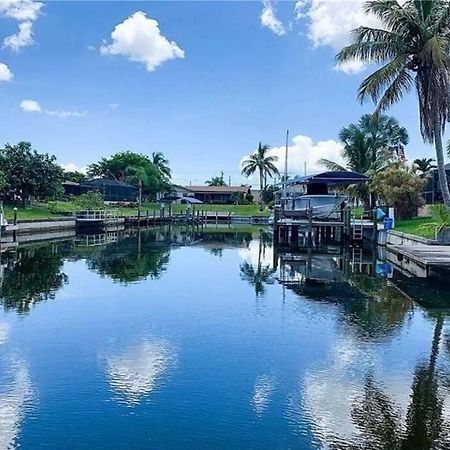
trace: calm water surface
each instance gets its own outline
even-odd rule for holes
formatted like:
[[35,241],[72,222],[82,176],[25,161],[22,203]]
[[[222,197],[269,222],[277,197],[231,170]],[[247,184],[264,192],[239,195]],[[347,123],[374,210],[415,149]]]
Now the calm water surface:
[[256,230],[212,229],[196,233],[180,228],[123,233],[115,243],[115,233],[23,248],[2,260],[0,330],[0,448],[47,449],[216,449],[228,448],[307,449],[450,449],[450,325],[447,309],[426,309],[431,304],[450,305],[450,291],[399,276],[392,280],[370,276],[375,270],[383,274],[383,265],[355,250],[343,256],[333,248],[326,256],[316,252],[295,257],[275,255],[267,233]]

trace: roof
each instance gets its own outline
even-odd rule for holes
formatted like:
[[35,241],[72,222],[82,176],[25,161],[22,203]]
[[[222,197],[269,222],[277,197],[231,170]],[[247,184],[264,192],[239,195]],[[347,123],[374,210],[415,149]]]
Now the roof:
[[77,182],[67,181],[65,181],[61,184],[69,186],[78,186],[81,184]]
[[231,186],[227,185],[221,186],[210,186],[204,185],[202,186],[190,186],[185,188],[195,193],[200,193],[211,194],[215,193],[222,194],[229,193],[231,194],[237,192],[246,194],[250,188],[247,186]]
[[135,189],[135,187],[124,182],[119,180],[110,179],[102,178],[98,178],[96,179],[92,179],[79,184],[85,186],[93,187],[100,186],[100,187],[107,186],[113,186],[131,188]]
[[305,176],[296,176],[292,178],[287,180],[286,185],[295,185],[304,184],[302,185],[317,183],[321,183],[329,185],[346,185],[369,181],[370,178],[362,174],[357,172],[345,171],[331,171],[318,174]]
[[192,192],[192,190],[187,187],[179,185],[175,185],[175,184],[172,186],[175,191],[180,191],[184,192],[184,191],[188,192]]

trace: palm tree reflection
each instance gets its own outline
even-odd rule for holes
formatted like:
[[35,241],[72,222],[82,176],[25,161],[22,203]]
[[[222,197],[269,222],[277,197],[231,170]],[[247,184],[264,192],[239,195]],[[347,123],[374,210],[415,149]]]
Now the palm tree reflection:
[[256,298],[265,293],[265,285],[272,284],[275,282],[273,275],[276,271],[268,264],[264,263],[266,247],[270,244],[265,232],[261,231],[260,230],[258,242],[258,257],[256,266],[246,261],[240,265],[240,271],[241,279],[247,282],[254,287]]
[[371,449],[396,450],[422,450],[445,449],[450,448],[450,423],[444,418],[444,400],[441,383],[444,375],[437,367],[437,361],[444,322],[443,314],[438,314],[435,326],[430,357],[428,361],[424,360],[420,361],[415,368],[409,404],[406,414],[406,420],[404,424],[401,419],[401,410],[376,382],[372,372],[366,376],[363,396],[355,402],[351,416],[353,422],[361,434],[350,443],[341,443],[333,444],[332,448],[342,450]]

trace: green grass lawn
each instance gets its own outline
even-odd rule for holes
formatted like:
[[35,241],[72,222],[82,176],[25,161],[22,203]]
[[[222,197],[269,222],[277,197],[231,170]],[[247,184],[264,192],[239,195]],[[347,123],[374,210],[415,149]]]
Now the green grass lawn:
[[[31,208],[18,207],[17,216],[19,220],[39,220],[56,218],[66,216],[80,209],[78,206],[71,202],[65,202],[59,201],[55,202],[37,204]],[[236,215],[251,216],[269,216],[271,211],[267,210],[259,212],[259,205],[218,205],[202,204],[195,206],[196,210],[201,211],[217,212],[226,213],[230,212]],[[116,208],[110,205],[109,209],[118,209],[121,216],[130,216],[137,215],[137,208],[124,208],[126,207]],[[147,209],[151,212],[160,210],[160,205],[155,203],[150,203],[142,205],[142,215]],[[7,220],[12,220],[14,215],[13,207],[5,204],[4,209]],[[186,212],[186,205],[174,205],[172,211],[177,214]]]
[[433,219],[430,217],[417,217],[412,219],[396,219],[395,224],[395,231],[397,231],[427,238],[434,238],[434,234],[433,230],[421,230],[420,227],[421,225],[433,222]]

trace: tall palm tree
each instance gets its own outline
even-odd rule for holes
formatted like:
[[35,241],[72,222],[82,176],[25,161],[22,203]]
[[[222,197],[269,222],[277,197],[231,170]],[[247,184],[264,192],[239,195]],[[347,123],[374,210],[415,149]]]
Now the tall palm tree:
[[169,161],[164,155],[162,152],[153,152],[152,155],[152,162],[157,168],[163,177],[170,179],[171,177],[171,170],[169,166]]
[[361,83],[357,94],[361,101],[371,98],[377,105],[376,109],[377,113],[385,110],[398,101],[415,86],[419,103],[419,114],[421,134],[424,140],[435,145],[437,163],[442,194],[445,203],[450,210],[450,192],[444,167],[444,154],[442,138],[446,123],[450,116],[450,3],[446,0],[409,0],[401,6],[397,0],[371,0],[366,3],[365,9],[367,13],[375,15],[384,26],[380,29],[362,26],[353,31],[353,42],[341,50],[336,57],[339,64],[355,60],[382,65]]
[[434,163],[435,160],[432,158],[422,158],[418,159],[415,159],[413,163],[413,168],[416,173],[419,172],[419,176],[423,178],[427,177],[431,174],[432,170],[436,168],[436,166]]
[[[399,124],[395,118],[384,115],[376,115],[366,114],[355,124],[351,124],[343,128],[339,133],[339,137],[344,147],[342,156],[346,163],[345,167],[327,159],[320,159],[320,163],[330,170],[348,170],[362,173],[370,176],[386,167],[393,159],[398,148],[407,144],[409,140],[407,130]],[[370,202],[369,186],[365,184],[360,184],[349,187],[348,192],[351,197],[362,200],[366,209],[375,204],[375,198]]]
[[248,177],[259,171],[260,193],[260,209],[263,210],[263,196],[262,194],[268,177],[272,177],[280,174],[275,164],[278,160],[278,156],[269,156],[268,152],[270,148],[268,145],[262,145],[260,141],[257,151],[246,160],[242,161],[242,174],[248,178]]

